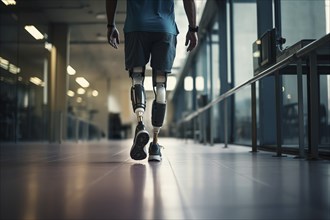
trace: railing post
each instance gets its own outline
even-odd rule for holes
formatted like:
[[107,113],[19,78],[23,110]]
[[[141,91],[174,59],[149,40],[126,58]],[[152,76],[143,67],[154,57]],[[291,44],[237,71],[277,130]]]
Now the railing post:
[[213,107],[211,107],[210,110],[210,145],[213,146],[214,144],[214,132],[215,128],[214,128],[215,126],[213,116]]
[[207,119],[207,111],[205,111],[201,113],[202,115],[203,131],[203,142],[205,146],[207,142],[207,129],[206,131],[207,127],[206,121]]
[[256,106],[257,102],[256,101],[256,84],[255,82],[251,84],[251,118],[252,132],[251,136],[252,142],[252,151],[250,152],[257,152],[257,121]]
[[227,99],[224,99],[224,124],[225,122],[224,129],[224,141],[225,143],[224,148],[228,148],[228,114],[227,103]]
[[310,108],[309,115],[309,134],[311,158],[309,159],[318,159],[318,155],[319,133],[319,81],[317,70],[317,65],[316,54],[315,52],[311,52],[309,59],[310,68],[309,75],[309,104]]
[[276,102],[275,106],[276,112],[276,146],[277,144],[276,151],[276,157],[283,157],[282,152],[282,122],[281,124],[282,118],[282,85],[280,75],[280,70],[277,70],[275,73],[275,96]]
[[297,64],[297,83],[298,103],[298,114],[299,134],[299,156],[295,158],[303,158],[305,157],[304,152],[304,118],[303,99],[303,89],[302,70],[302,60],[300,59],[298,59]]
[[189,142],[188,141],[187,138],[188,140],[187,135],[187,130],[186,132],[187,128],[186,130],[187,125],[187,121],[183,121],[183,132],[185,143]]

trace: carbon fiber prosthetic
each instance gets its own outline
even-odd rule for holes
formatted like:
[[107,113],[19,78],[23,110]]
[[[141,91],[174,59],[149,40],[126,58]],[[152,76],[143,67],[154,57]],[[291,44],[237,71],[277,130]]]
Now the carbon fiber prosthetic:
[[153,85],[155,96],[155,100],[153,101],[152,108],[152,126],[153,124],[155,130],[158,131],[162,126],[164,121],[166,109],[166,85],[167,77],[166,73],[157,71],[153,71]]
[[132,78],[131,97],[132,106],[135,113],[136,114],[139,121],[142,121],[143,115],[145,111],[146,105],[146,97],[145,90],[143,85],[145,76],[144,70],[145,69],[141,67],[139,68],[133,68],[130,72],[130,77]]

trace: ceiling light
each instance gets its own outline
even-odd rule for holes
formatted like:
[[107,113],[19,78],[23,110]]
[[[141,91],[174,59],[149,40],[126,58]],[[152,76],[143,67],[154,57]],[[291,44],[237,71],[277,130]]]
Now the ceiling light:
[[196,79],[196,90],[199,91],[203,91],[204,89],[204,80],[203,76],[197,76]]
[[76,74],[76,70],[74,69],[69,65],[67,67],[67,73],[70,75],[75,75]]
[[83,77],[77,77],[76,80],[77,83],[81,86],[85,88],[89,87],[89,82]]
[[80,95],[86,94],[84,93],[86,92],[85,89],[81,88],[78,88],[77,93]]
[[14,0],[2,0],[2,2],[6,5],[16,5],[16,1]]
[[7,70],[12,73],[15,74],[19,73],[21,70],[21,69],[13,64],[12,64],[7,60],[1,57],[0,58],[0,67],[6,70]]
[[38,86],[43,84],[43,82],[40,78],[36,77],[32,77],[30,78],[30,82],[31,82],[36,85],[38,85]]
[[8,70],[9,66],[9,61],[1,57],[0,58],[0,67],[2,67],[4,69]]
[[97,90],[93,90],[92,93],[92,95],[95,97],[99,95],[97,94],[99,94]]
[[69,97],[74,97],[75,93],[71,90],[69,90],[68,89],[67,94]]
[[81,97],[77,97],[77,100],[75,100],[79,103],[83,102],[82,101],[82,98]]
[[12,74],[16,74],[20,72],[20,68],[16,66],[13,64],[9,64],[9,72],[14,73]]
[[187,91],[192,91],[193,89],[193,78],[191,76],[187,76],[186,78],[185,76],[184,83],[184,90]]
[[26,25],[25,28],[25,30],[29,32],[36,40],[40,40],[44,38],[44,36],[35,26],[31,25]]
[[46,50],[51,51],[52,47],[52,44],[47,42],[45,42],[45,47],[44,45],[45,49],[48,49]]

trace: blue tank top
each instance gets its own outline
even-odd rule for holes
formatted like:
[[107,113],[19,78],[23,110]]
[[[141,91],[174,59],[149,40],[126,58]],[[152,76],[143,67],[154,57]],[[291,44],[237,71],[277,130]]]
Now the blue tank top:
[[178,34],[178,30],[175,22],[174,7],[174,0],[127,0],[127,13],[124,28],[124,33],[137,31],[156,32],[164,32],[176,35]]

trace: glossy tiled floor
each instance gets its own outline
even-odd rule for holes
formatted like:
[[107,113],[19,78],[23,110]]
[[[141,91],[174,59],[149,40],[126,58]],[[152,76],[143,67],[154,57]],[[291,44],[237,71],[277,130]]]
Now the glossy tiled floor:
[[140,162],[129,159],[129,153],[131,140],[89,143],[41,144],[1,145],[1,219],[137,219],[325,219],[330,220],[330,161],[310,161],[294,159],[290,157],[278,158],[269,153],[262,152],[251,154],[248,147],[230,146],[225,150],[222,145],[208,146],[199,145],[175,139],[162,139],[164,158],[161,163],[149,163],[145,160]]

